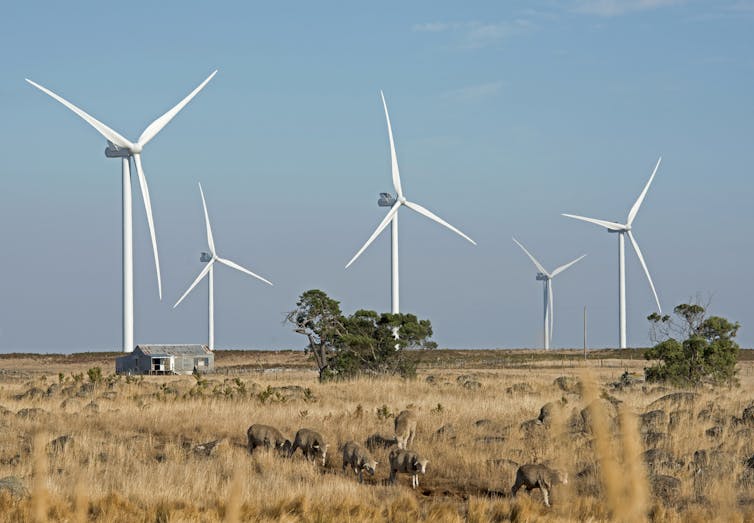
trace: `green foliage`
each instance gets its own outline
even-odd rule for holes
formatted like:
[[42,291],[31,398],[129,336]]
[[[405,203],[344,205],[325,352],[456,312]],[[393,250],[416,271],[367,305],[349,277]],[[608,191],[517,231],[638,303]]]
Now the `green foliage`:
[[330,298],[321,290],[310,290],[302,294],[297,303],[297,308],[287,314],[286,320],[293,324],[296,332],[306,335],[310,341],[306,351],[311,353],[319,368],[321,381],[349,379],[361,375],[377,375],[390,374],[413,378],[416,373],[416,354],[406,350],[420,348],[429,349],[436,348],[436,344],[428,339],[433,335],[430,320],[419,320],[414,314],[401,314],[379,313],[368,310],[359,310],[349,316],[344,316],[340,309],[339,302]]
[[83,373],[73,374],[72,372],[71,377],[73,381],[73,382],[77,384],[83,381],[84,378]]
[[694,387],[706,384],[718,385],[736,383],[736,368],[739,346],[734,340],[740,325],[724,318],[715,316],[707,317],[705,308],[698,304],[681,304],[674,309],[677,320],[654,313],[647,318],[653,323],[653,338],[663,340],[645,352],[646,360],[658,360],[657,364],[645,369],[646,381],[665,382],[680,386],[690,386]]
[[102,369],[99,367],[95,367],[88,369],[87,374],[90,382],[94,384],[100,384],[103,380]]
[[376,414],[377,418],[381,421],[394,417],[394,414],[386,404],[383,404],[382,406],[376,409]]

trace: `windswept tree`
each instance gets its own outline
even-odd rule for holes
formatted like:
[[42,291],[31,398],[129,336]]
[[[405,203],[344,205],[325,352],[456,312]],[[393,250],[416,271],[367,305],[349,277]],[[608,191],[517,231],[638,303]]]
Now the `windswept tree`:
[[657,364],[644,369],[647,381],[662,381],[681,386],[690,386],[731,384],[735,382],[736,369],[739,347],[734,340],[740,325],[718,316],[707,316],[705,306],[695,303],[677,305],[674,310],[675,317],[654,313],[647,318],[652,324],[651,336],[656,345],[645,352],[645,359],[656,360]]
[[321,290],[310,290],[302,294],[297,303],[297,308],[287,314],[286,320],[294,325],[295,331],[307,336],[309,343],[306,350],[311,353],[318,367],[321,381],[336,379],[346,379],[361,375],[393,374],[410,377],[415,375],[416,363],[416,354],[405,349],[433,349],[437,345],[430,340],[432,329],[430,320],[419,320],[414,314],[401,314],[379,313],[369,310],[359,310],[349,316],[344,316],[340,310],[339,302],[330,298]]
[[295,309],[286,314],[286,321],[294,325],[294,331],[308,337],[308,345],[305,351],[311,353],[318,367],[321,381],[327,373],[330,358],[340,344],[342,336],[345,332],[343,323],[344,321],[339,302],[327,296],[326,292],[316,289],[305,291],[299,298]]

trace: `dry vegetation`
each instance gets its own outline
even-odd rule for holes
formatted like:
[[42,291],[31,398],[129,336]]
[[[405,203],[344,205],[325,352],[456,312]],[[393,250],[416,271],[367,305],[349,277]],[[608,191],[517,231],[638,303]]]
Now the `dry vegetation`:
[[[203,386],[190,376],[106,379],[113,366],[112,357],[34,359],[21,357],[0,359],[0,518],[9,521],[487,521],[579,520],[742,521],[754,519],[754,459],[754,413],[752,393],[752,363],[742,362],[741,388],[669,396],[673,391],[626,380],[621,387],[612,386],[627,368],[639,377],[643,361],[589,361],[523,359],[510,368],[472,368],[475,356],[426,362],[415,381],[384,379],[320,385],[299,352],[267,356],[236,354],[218,355],[218,365],[234,374],[207,376]],[[377,472],[360,485],[350,470],[343,475],[337,446],[351,439],[362,443],[375,431],[391,437],[394,415],[409,406],[417,412],[420,422],[414,448],[430,462],[417,490],[410,488],[410,477],[400,474],[397,486],[388,485],[387,449],[376,450]],[[289,439],[302,426],[320,431],[330,444],[326,467],[305,461],[299,453],[290,460],[261,450],[251,456],[246,449],[246,430],[253,422],[277,426]],[[518,463],[543,462],[568,473],[569,483],[554,488],[552,509],[544,507],[538,490],[511,500],[510,491]],[[104,382],[91,386],[85,371],[96,364],[106,370]],[[20,480],[16,489],[1,487],[7,476]],[[84,372],[83,380],[74,383],[72,376]]]

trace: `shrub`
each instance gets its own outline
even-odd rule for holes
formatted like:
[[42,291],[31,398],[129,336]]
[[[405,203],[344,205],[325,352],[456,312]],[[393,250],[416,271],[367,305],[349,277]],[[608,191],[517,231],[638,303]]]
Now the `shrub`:
[[698,304],[680,304],[674,310],[677,319],[655,313],[647,317],[653,325],[653,338],[661,341],[645,352],[646,360],[657,360],[658,364],[645,368],[645,377],[648,382],[665,382],[678,386],[690,386],[694,387],[706,384],[718,385],[738,383],[735,377],[739,346],[734,340],[740,325],[721,317],[713,316],[707,317],[705,308]]

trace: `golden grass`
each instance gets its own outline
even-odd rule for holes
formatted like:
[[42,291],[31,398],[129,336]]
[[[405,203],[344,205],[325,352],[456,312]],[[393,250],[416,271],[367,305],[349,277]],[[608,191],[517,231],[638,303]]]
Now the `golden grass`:
[[[633,386],[623,391],[606,390],[606,384],[617,379],[626,367],[548,367],[539,361],[534,369],[430,369],[414,381],[361,379],[352,382],[321,385],[309,371],[251,373],[238,376],[247,393],[239,393],[239,384],[220,375],[210,376],[202,396],[189,394],[196,382],[192,377],[153,377],[129,384],[124,379],[83,391],[69,379],[49,396],[15,398],[34,387],[46,392],[61,371],[70,376],[70,368],[36,367],[22,363],[26,377],[0,380],[0,404],[10,412],[0,415],[0,477],[17,476],[29,487],[30,496],[17,498],[0,491],[0,520],[15,521],[514,521],[675,521],[752,520],[752,485],[742,460],[754,454],[754,442],[744,427],[729,421],[751,402],[749,371],[740,389],[703,392],[692,404],[665,410],[690,410],[656,446],[684,461],[683,465],[660,463],[652,471],[681,479],[681,488],[676,497],[656,496],[650,489],[650,474],[641,455],[644,449],[636,416],[669,391]],[[343,475],[337,447],[351,439],[362,442],[372,433],[392,434],[393,415],[410,406],[420,418],[414,449],[429,459],[428,471],[414,491],[407,476],[399,474],[397,486],[388,485],[387,449],[375,451],[378,472],[361,486],[350,471]],[[306,462],[299,453],[289,460],[261,450],[251,456],[246,449],[246,430],[253,422],[274,425],[290,438],[303,426],[320,431],[330,443],[326,467]],[[569,483],[554,489],[551,508],[544,507],[540,491],[509,496],[517,466],[505,460],[546,463],[568,473]],[[695,450],[720,450],[728,465],[699,472],[692,463]],[[714,441],[704,433],[714,422],[697,420],[708,401],[722,413],[724,436]],[[551,422],[520,428],[522,422],[538,417],[540,407],[550,401],[559,406]],[[581,394],[563,392],[552,381],[561,374],[580,378],[584,385]],[[285,385],[299,385],[311,391],[289,399],[264,391]],[[226,438],[210,457],[193,451],[196,444]],[[49,441],[66,434],[73,440],[63,448],[50,448]],[[507,392],[515,383],[529,383],[532,392]],[[584,407],[589,406],[589,427],[577,427]],[[36,418],[17,416],[19,410],[42,409]],[[482,383],[478,390],[462,386],[468,378]],[[606,392],[622,402],[617,408],[603,398]],[[438,436],[437,428],[451,425],[454,430]],[[630,368],[640,370],[641,361]]]

